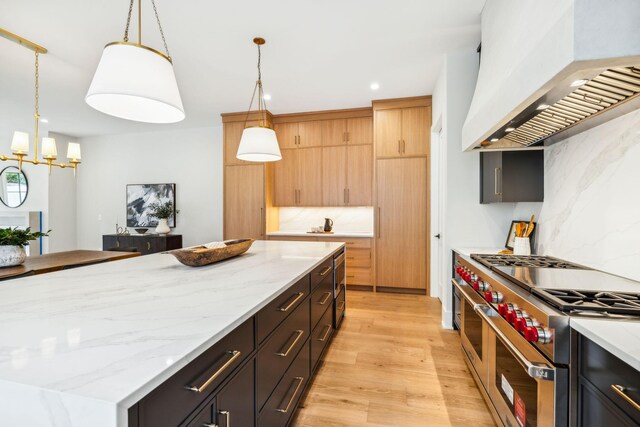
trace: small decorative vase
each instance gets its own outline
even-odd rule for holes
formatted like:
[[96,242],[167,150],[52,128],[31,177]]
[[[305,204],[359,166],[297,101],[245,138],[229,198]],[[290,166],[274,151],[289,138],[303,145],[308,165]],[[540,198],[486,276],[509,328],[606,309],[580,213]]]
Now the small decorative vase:
[[156,233],[161,234],[161,235],[170,233],[170,228],[168,224],[168,219],[166,218],[161,218],[158,220],[158,224],[155,229]]
[[0,248],[0,267],[7,267],[19,265],[23,263],[26,259],[26,254],[25,250],[23,246],[8,246],[2,245]]
[[515,237],[513,252],[514,255],[531,255],[531,248],[530,239],[527,237]]

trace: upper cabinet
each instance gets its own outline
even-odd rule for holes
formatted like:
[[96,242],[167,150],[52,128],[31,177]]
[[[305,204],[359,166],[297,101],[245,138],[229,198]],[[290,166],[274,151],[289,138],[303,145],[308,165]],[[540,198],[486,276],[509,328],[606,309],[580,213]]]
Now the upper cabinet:
[[375,134],[376,158],[382,158],[412,156],[424,156],[428,155],[429,145],[424,142],[428,141],[431,124],[431,107],[427,106],[406,108],[392,108],[375,111]]
[[302,121],[300,122],[288,122],[275,124],[274,129],[278,137],[278,141],[281,149],[318,147],[322,145],[322,125],[320,121]]
[[275,206],[322,206],[322,148],[288,149],[281,149],[282,159],[274,164],[274,181],[275,185],[274,202]]
[[480,152],[480,204],[508,202],[542,202],[544,198],[544,152],[540,150],[521,150],[517,151]]
[[225,147],[224,152],[224,161],[226,165],[236,165],[249,164],[249,162],[237,159],[236,155],[240,142],[243,131],[245,127],[245,122],[232,122],[224,124],[224,143]]
[[373,140],[373,125],[371,117],[359,117],[357,118],[321,120],[322,146],[359,145],[372,144]]

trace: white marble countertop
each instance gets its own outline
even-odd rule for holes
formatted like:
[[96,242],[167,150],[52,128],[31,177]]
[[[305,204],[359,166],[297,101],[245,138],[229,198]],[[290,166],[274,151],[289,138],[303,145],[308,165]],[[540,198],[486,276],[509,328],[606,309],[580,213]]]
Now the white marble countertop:
[[274,232],[268,232],[266,236],[280,236],[303,237],[329,237],[327,238],[335,237],[372,238],[374,237],[373,232],[334,232],[333,234],[313,233],[308,233],[305,231],[278,231]]
[[225,262],[197,268],[186,267],[169,255],[157,254],[13,280],[0,283],[0,417],[3,425],[123,427],[127,425],[127,409],[252,315],[342,246],[336,242],[302,242],[256,241],[246,254]]
[[470,256],[472,254],[497,254],[506,248],[476,247],[456,247],[451,249],[462,255]]
[[574,317],[570,317],[570,323],[571,327],[586,337],[593,341],[640,372],[640,321],[600,319],[593,319]]

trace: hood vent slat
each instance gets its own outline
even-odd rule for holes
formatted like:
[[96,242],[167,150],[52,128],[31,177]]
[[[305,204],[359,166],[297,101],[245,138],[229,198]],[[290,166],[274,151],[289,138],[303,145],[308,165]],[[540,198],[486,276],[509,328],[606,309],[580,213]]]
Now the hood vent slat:
[[[510,123],[489,138],[499,146],[506,141],[519,144],[523,146],[530,146],[578,124],[584,120],[614,107],[640,95],[640,68],[634,67],[613,68],[605,70],[584,84],[580,86],[550,106],[544,106],[533,112],[533,116],[518,125]],[[487,141],[482,144],[485,148],[491,148],[492,142]],[[509,132],[505,130],[509,127],[516,128]]]

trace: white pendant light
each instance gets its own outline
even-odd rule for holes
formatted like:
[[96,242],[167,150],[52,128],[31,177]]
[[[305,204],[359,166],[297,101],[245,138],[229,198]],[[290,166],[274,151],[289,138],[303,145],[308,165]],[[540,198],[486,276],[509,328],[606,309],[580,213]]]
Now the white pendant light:
[[259,124],[256,126],[246,127],[243,132],[236,157],[241,160],[255,162],[264,162],[277,161],[282,159],[275,131],[270,127],[266,118],[266,108],[265,97],[263,91],[261,77],[261,57],[260,46],[266,43],[263,38],[254,38],[254,42],[258,48],[258,77],[247,115],[247,120],[257,91],[258,95],[258,110]]
[[110,43],[106,45],[85,99],[87,104],[99,111],[120,118],[136,121],[152,123],[176,123],[186,118],[173,67],[157,12],[154,0],[151,1],[165,47],[166,55],[152,48],[142,45],[141,36],[141,0],[138,0],[138,43],[128,42],[128,32],[134,0],[131,0],[124,41]]

